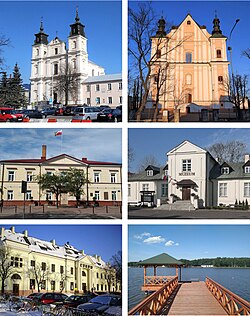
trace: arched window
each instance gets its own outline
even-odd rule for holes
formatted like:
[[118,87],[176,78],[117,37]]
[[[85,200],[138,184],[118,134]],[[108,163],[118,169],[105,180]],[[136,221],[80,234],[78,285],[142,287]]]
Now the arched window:
[[221,51],[222,50],[218,49],[217,48],[216,53],[217,58],[221,58],[222,57],[221,52]]
[[39,49],[36,49],[36,54],[38,57],[39,53]]
[[191,85],[192,83],[192,75],[191,74],[187,74],[185,78],[185,81],[187,85]]
[[223,83],[223,76],[218,76],[218,81],[219,83]]
[[190,52],[186,52],[186,63],[192,63],[192,53]]
[[187,22],[187,25],[191,25],[191,21],[189,19]]
[[191,93],[187,93],[185,97],[186,104],[187,103],[191,103],[192,101],[192,94]]
[[59,54],[58,53],[58,48],[55,48],[55,55]]
[[73,69],[76,69],[76,60],[74,60],[72,61],[73,65]]
[[156,56],[157,58],[161,58],[161,50],[159,49],[157,49]]

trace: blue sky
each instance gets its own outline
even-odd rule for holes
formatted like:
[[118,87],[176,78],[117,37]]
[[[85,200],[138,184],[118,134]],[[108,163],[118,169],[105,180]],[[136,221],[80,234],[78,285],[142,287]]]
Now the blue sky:
[[49,36],[49,41],[55,38],[57,32],[60,39],[66,41],[70,31],[70,24],[74,24],[77,5],[81,22],[85,25],[85,31],[88,41],[88,49],[89,59],[105,68],[106,74],[121,72],[121,46],[122,41],[121,34],[121,1],[21,1],[0,1],[0,34],[4,35],[11,40],[11,45],[3,50],[3,55],[5,59],[6,69],[8,73],[12,73],[15,63],[18,62],[24,83],[29,83],[31,60],[32,45],[35,39],[34,34],[39,32],[41,16],[43,18],[44,30]]
[[[84,250],[86,254],[92,255],[96,254],[101,256],[104,261],[109,261],[113,255],[122,250],[122,242],[121,225],[15,225],[15,231],[21,233],[25,230],[28,230],[28,234],[29,236],[48,241],[55,239],[57,245],[63,246],[64,244],[68,242],[75,247],[80,250]],[[12,225],[3,225],[0,227],[4,227],[9,230]]]
[[[213,22],[212,24],[215,14],[215,10],[217,11],[217,15],[221,22],[220,24],[223,34],[228,37],[236,19],[240,19],[240,21],[237,25],[232,33],[230,44],[233,51],[233,59],[234,73],[238,72],[240,74],[249,74],[250,66],[250,60],[242,56],[241,52],[250,46],[249,17],[250,5],[250,1],[152,1],[152,6],[158,18],[162,16],[172,25],[179,25],[189,12],[199,25],[205,25],[210,33],[212,32]],[[133,1],[129,1],[129,5],[132,9],[136,9],[138,6],[138,2]],[[144,1],[138,1],[141,3]]]
[[246,144],[248,152],[250,153],[250,129],[216,128],[168,128],[164,129],[160,128],[140,129],[139,128],[135,129],[129,129],[129,146],[135,151],[134,160],[130,166],[130,171],[137,171],[138,166],[145,156],[154,155],[159,163],[162,166],[166,163],[167,159],[166,153],[177,145],[186,140],[188,140],[197,145],[203,148],[206,148],[215,143],[220,142],[226,142],[232,140],[238,140]]
[[129,261],[134,261],[143,260],[162,253],[166,253],[178,259],[214,258],[215,257],[250,257],[250,250],[249,246],[250,242],[250,229],[249,225],[129,225],[129,231],[128,235],[129,241],[128,255]]
[[98,129],[100,128],[63,129],[62,128],[63,133],[62,136],[54,136],[55,132],[61,129],[44,128],[16,128],[6,129],[2,128],[0,131],[0,160],[7,159],[36,158],[40,158],[43,144],[47,145],[47,158],[53,157],[63,153],[70,155],[79,159],[86,157],[90,160],[120,162],[122,161],[121,144],[121,129]]

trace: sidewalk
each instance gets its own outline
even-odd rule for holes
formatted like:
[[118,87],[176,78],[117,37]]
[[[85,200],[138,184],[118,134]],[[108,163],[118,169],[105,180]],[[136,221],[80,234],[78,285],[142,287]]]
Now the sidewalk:
[[85,208],[65,207],[61,207],[57,208],[53,206],[31,206],[33,207],[28,206],[24,209],[23,207],[3,207],[0,211],[0,219],[5,219],[9,218],[11,219],[15,218],[20,219],[54,219],[52,218],[61,219],[114,219],[122,219],[121,206],[109,206],[91,207]]

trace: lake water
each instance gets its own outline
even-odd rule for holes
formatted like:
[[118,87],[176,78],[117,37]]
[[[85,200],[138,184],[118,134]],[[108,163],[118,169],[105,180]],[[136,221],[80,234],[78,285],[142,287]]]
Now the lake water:
[[[220,268],[182,268],[182,281],[188,281],[192,279],[197,279],[201,281],[205,281],[205,278],[208,277],[215,281],[234,293],[238,295],[244,299],[250,302],[250,269]],[[146,297],[145,293],[141,291],[141,287],[143,284],[143,268],[128,268],[128,302],[129,310],[136,305]],[[159,267],[157,270],[157,276],[171,275],[175,275],[175,269],[170,268],[166,268]],[[153,275],[153,269],[147,267],[147,275]]]

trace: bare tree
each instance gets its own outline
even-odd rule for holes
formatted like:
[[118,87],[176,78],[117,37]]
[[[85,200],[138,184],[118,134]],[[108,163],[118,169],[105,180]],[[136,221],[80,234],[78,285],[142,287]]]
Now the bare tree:
[[36,258],[34,255],[32,262],[32,264],[28,269],[27,273],[28,277],[34,279],[37,286],[38,293],[40,290],[44,288],[46,280],[48,282],[51,274],[49,268],[49,263],[47,262],[37,262]]
[[0,248],[0,270],[1,288],[1,294],[4,294],[5,290],[5,281],[14,273],[16,269],[12,260],[11,259],[11,258],[13,255],[8,247],[3,243],[1,243]]
[[55,90],[60,96],[64,101],[64,104],[67,105],[69,100],[70,95],[75,104],[77,102],[79,87],[79,75],[76,71],[70,63],[70,65],[66,64],[66,65],[60,67],[60,71],[58,75],[54,77],[54,88]]
[[2,56],[1,58],[2,51],[2,47],[8,46],[10,44],[10,40],[3,35],[0,34],[0,69],[2,69],[2,66],[4,62],[4,58]]
[[248,102],[248,94],[249,90],[248,83],[248,75],[232,75],[231,77],[226,80],[224,84],[226,93],[228,97],[228,101],[232,103],[233,103],[237,112],[237,116],[240,120],[242,118],[241,111],[241,109],[245,109],[246,102]]
[[246,148],[246,144],[238,140],[232,140],[234,141],[230,141],[223,143],[224,142],[216,143],[208,147],[207,149],[215,159],[218,159],[218,162],[221,163],[225,161],[229,162],[233,162],[233,163],[242,161],[243,156],[246,152],[247,146]]
[[115,271],[115,280],[116,292],[118,289],[118,284],[122,285],[122,253],[123,252],[119,251],[114,255],[113,255],[110,261],[111,265],[111,266]]
[[242,55],[248,58],[249,60],[250,58],[250,48],[248,48],[242,52]]
[[145,156],[143,160],[142,160],[138,166],[138,172],[142,172],[145,171],[146,168],[150,165],[155,166],[159,165],[159,163],[157,159],[154,155],[148,155],[146,156]]
[[[162,89],[164,89],[164,83],[167,79],[167,72],[168,64],[166,61],[166,56],[172,51],[183,44],[186,39],[178,40],[173,47],[166,47],[166,37],[165,26],[170,30],[170,24],[166,24],[164,19],[159,20],[158,29],[156,33],[156,17],[150,3],[138,3],[138,10],[134,10],[129,8],[128,12],[129,16],[129,32],[128,30],[129,44],[128,50],[129,52],[129,68],[134,70],[135,74],[135,78],[139,78],[142,89],[142,96],[136,116],[137,121],[141,119],[141,114],[147,102],[150,88],[150,83],[152,79],[152,74],[157,76],[157,72],[155,72],[154,67],[156,65],[158,70],[161,63],[165,66],[160,66],[161,71],[159,73],[158,88],[156,92],[158,99]],[[151,49],[152,38],[154,38],[154,47]],[[158,102],[156,99],[156,109],[158,106]],[[133,77],[130,69],[130,78]]]
[[108,287],[108,291],[110,294],[112,287],[112,286],[115,282],[116,277],[115,275],[115,271],[110,265],[106,270],[106,278]]

